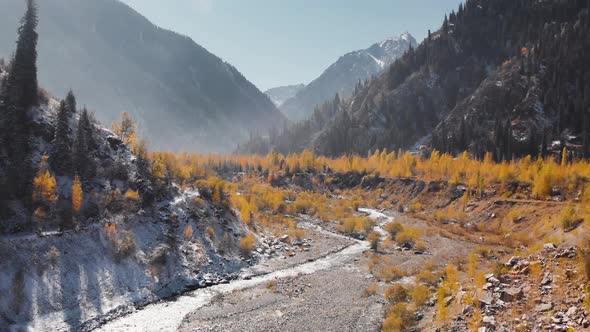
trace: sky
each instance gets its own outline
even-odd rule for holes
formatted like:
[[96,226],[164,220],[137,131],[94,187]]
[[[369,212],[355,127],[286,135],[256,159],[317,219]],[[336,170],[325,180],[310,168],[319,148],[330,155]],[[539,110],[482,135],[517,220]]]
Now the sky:
[[409,31],[419,43],[426,37],[428,29],[436,30],[440,27],[445,14],[458,7],[462,0],[122,0],[157,25],[191,37],[194,41],[234,66],[261,90],[279,86],[311,82],[341,56],[351,51],[365,48],[388,37]]

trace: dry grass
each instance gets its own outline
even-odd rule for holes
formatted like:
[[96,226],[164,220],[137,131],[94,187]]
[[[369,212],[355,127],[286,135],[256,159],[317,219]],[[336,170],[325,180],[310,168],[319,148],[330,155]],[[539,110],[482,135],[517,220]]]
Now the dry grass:
[[410,293],[408,289],[403,285],[399,284],[394,284],[385,290],[385,295],[384,293],[385,298],[389,303],[394,304],[400,302],[407,302],[410,298]]
[[240,249],[243,255],[246,256],[250,256],[253,251],[256,247],[256,240],[253,234],[250,234],[240,239]]
[[372,283],[369,285],[368,285],[367,289],[364,290],[362,296],[366,298],[367,297],[373,296],[378,294],[380,289],[378,284]]

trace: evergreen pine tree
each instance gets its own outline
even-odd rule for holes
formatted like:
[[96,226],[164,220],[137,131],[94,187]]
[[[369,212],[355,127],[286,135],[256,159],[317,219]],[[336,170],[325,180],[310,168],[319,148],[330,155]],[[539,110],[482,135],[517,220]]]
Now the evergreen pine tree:
[[70,111],[65,101],[61,101],[57,116],[57,122],[55,132],[54,148],[51,155],[50,161],[53,168],[58,175],[69,175],[71,171],[72,143],[70,136],[70,126],[69,128]]
[[16,52],[12,60],[8,77],[4,85],[2,100],[3,123],[5,135],[4,140],[7,158],[11,162],[8,168],[7,185],[8,189],[15,197],[23,198],[27,204],[31,197],[33,172],[30,157],[32,148],[31,137],[32,122],[29,116],[29,109],[38,104],[37,68],[36,64],[37,54],[36,48],[38,37],[36,30],[38,22],[37,6],[34,0],[28,0],[26,13],[21,20],[21,25],[18,30],[18,36]]
[[85,108],[81,114],[78,123],[78,125],[74,147],[73,158],[73,165],[75,174],[80,176],[83,180],[88,180],[95,176],[96,172],[96,167],[93,155],[94,155],[92,137],[93,128],[89,118],[88,112]]
[[72,90],[70,90],[67,95],[65,101],[65,105],[67,109],[70,113],[71,114],[75,113],[77,109],[77,105],[76,98]]
[[27,9],[25,14],[21,20],[21,25],[18,30],[18,36],[17,47],[11,67],[11,71],[9,77],[9,83],[12,102],[18,108],[25,111],[32,106],[38,105],[38,92],[37,69],[36,60],[37,62],[37,52],[36,48],[38,40],[38,35],[36,31],[38,23],[38,9],[35,0],[27,0]]

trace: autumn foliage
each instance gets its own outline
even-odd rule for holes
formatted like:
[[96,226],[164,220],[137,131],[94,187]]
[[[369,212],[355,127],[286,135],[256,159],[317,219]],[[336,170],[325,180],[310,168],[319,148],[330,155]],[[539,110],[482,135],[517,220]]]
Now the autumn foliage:
[[184,231],[184,236],[188,239],[192,238],[193,234],[193,229],[192,225],[190,225],[186,227]]
[[253,234],[250,234],[240,239],[240,251],[241,249],[243,255],[245,256],[249,256],[255,248],[256,246],[256,240]]
[[39,172],[35,178],[33,183],[34,187],[33,200],[39,203],[44,204],[50,204],[57,200],[56,190],[57,188],[57,183],[55,177],[53,177],[47,168],[46,163],[48,157],[43,157],[42,165],[40,168]]
[[81,182],[79,176],[75,176],[75,178],[72,187],[72,207],[73,211],[77,213],[81,211],[83,202],[83,191]]

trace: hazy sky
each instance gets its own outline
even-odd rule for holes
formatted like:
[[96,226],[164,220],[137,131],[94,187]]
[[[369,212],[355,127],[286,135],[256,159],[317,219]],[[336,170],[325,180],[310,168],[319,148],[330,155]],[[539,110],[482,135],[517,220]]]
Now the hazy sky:
[[213,53],[237,67],[245,76],[262,90],[281,85],[308,83],[319,75],[340,56],[350,51],[367,48],[372,44],[388,37],[408,31],[420,42],[425,38],[428,29],[436,30],[441,24],[445,13],[457,8],[461,0],[122,0],[159,26],[190,36],[198,43]]

